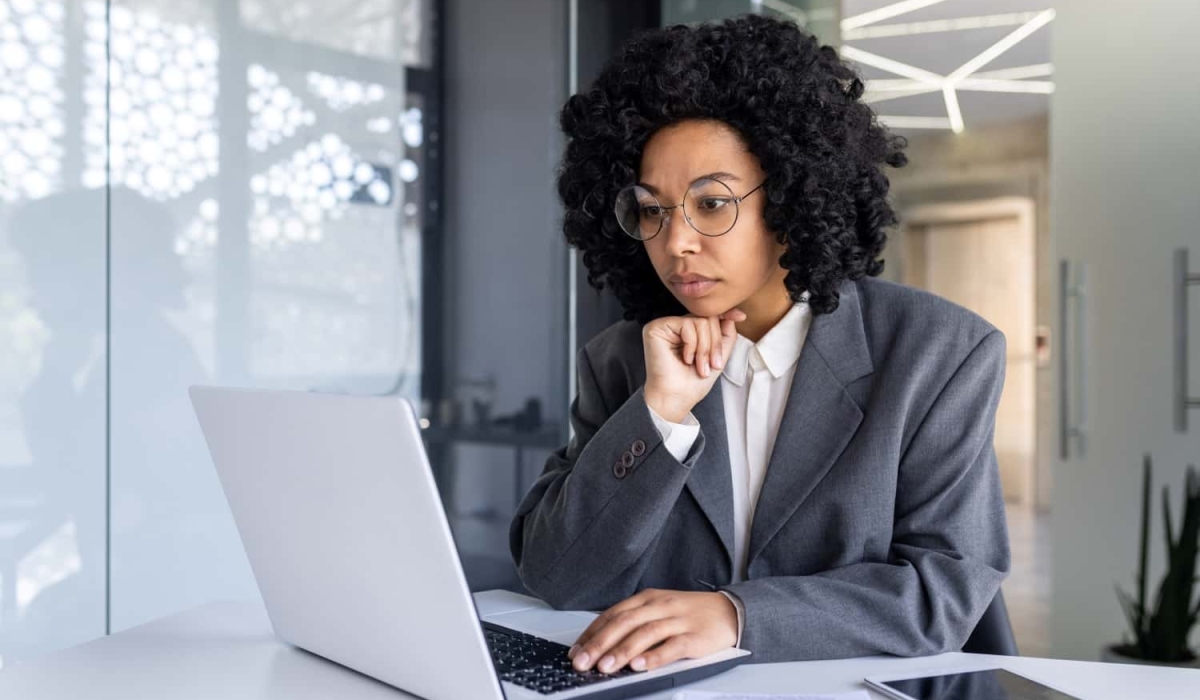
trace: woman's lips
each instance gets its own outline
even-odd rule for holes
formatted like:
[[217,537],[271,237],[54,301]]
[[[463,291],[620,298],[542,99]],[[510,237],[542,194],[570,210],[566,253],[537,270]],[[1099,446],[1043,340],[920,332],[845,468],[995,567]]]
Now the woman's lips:
[[672,275],[669,279],[671,286],[683,296],[692,297],[698,297],[708,293],[718,282],[712,279],[697,275]]

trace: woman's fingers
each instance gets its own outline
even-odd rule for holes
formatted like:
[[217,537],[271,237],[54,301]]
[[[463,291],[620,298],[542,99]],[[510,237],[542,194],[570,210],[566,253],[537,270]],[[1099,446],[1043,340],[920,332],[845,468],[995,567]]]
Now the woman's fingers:
[[715,361],[712,367],[719,371],[723,369],[731,354],[734,346],[737,334],[736,323],[745,320],[746,316],[740,309],[734,308],[720,315],[708,318]]
[[[569,654],[576,670],[586,671],[594,668],[602,673],[613,673],[626,666],[636,671],[650,670],[683,658],[695,658],[732,645],[736,638],[736,612],[728,599],[718,593],[675,591],[648,589],[605,611],[589,629],[593,632],[588,636],[582,635]],[[626,608],[627,603],[638,603]]]
[[725,359],[728,356],[725,350],[722,337],[721,322],[719,318],[714,316],[707,319],[713,348],[712,353],[712,365],[713,370],[719,372],[723,368]]
[[596,617],[592,622],[579,636],[574,644],[568,652],[568,658],[573,658],[579,649],[585,645],[595,633],[608,624],[618,614],[645,605],[655,593],[657,589],[646,589],[609,607]]
[[[628,634],[600,659],[597,665],[598,670],[605,673],[611,673],[621,668],[648,650],[662,642],[687,631],[687,621],[678,617],[667,617],[652,620],[641,625]],[[631,667],[636,671],[643,668]]]
[[737,338],[736,324],[734,320],[727,318],[723,318],[719,323],[723,359],[726,360],[731,356]]
[[714,370],[719,372],[723,369],[732,351],[736,337],[736,323],[745,320],[746,316],[741,310],[736,308],[716,316],[707,317],[687,316],[680,318],[679,335],[681,345],[680,356],[684,363],[694,367],[698,376],[708,378]]
[[698,340],[698,344],[696,358],[696,369],[701,377],[708,378],[710,371],[710,364],[712,348],[712,340],[710,332],[710,326],[706,319],[702,318],[693,319]]
[[681,337],[683,344],[682,353],[682,357],[685,363],[691,365],[695,356],[697,344],[697,334],[692,318],[684,318],[681,328]]
[[689,634],[678,634],[669,638],[659,646],[636,656],[630,661],[630,667],[636,671],[650,671],[669,663],[685,658],[689,658],[692,641]]
[[614,614],[584,642],[576,644],[577,650],[572,659],[576,670],[583,671],[600,666],[611,654],[611,650],[637,628],[663,615],[663,611],[659,606],[643,605]]

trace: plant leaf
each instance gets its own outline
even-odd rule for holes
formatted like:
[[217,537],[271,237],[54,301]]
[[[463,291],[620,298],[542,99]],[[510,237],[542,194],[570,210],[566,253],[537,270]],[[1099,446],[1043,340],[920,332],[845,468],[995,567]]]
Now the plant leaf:
[[1162,493],[1164,520],[1164,530],[1166,541],[1166,551],[1168,567],[1173,564],[1173,556],[1175,548],[1175,540],[1172,525],[1172,517],[1169,498],[1169,487],[1164,484]]
[[1142,650],[1145,650],[1146,638],[1146,631],[1142,625],[1145,618],[1145,611],[1139,607],[1136,601],[1122,589],[1114,583],[1114,588],[1120,604],[1129,624],[1129,628],[1133,635],[1133,645]]
[[1142,508],[1140,530],[1138,585],[1137,597],[1139,608],[1138,628],[1142,628],[1146,606],[1148,547],[1150,521],[1152,468],[1151,455],[1147,452],[1144,456],[1142,494]]

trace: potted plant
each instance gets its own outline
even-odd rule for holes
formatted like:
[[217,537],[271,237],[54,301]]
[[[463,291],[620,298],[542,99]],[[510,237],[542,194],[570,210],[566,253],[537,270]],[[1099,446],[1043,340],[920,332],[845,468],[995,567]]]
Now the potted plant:
[[1173,531],[1169,487],[1163,486],[1163,512],[1167,557],[1167,567],[1157,590],[1152,608],[1147,606],[1147,571],[1151,497],[1151,459],[1148,453],[1144,459],[1139,561],[1136,599],[1118,586],[1117,594],[1129,624],[1133,639],[1127,637],[1125,643],[1107,646],[1102,656],[1104,661],[1181,666],[1200,666],[1197,655],[1188,645],[1189,635],[1200,614],[1200,601],[1193,602],[1196,584],[1197,553],[1200,542],[1200,482],[1193,464],[1186,470],[1182,518],[1177,537]]

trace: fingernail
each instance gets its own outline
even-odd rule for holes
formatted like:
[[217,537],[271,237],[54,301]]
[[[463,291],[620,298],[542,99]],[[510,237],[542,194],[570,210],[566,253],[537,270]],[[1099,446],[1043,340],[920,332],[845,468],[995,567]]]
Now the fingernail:
[[601,661],[599,665],[600,670],[606,672],[610,671],[615,663],[615,658],[611,655],[606,655]]
[[586,670],[588,663],[590,659],[588,653],[583,653],[574,660],[576,668],[582,670]]
[[644,657],[639,656],[634,659],[630,662],[630,666],[633,670],[640,671],[645,670],[646,662]]
[[718,353],[714,356],[715,364],[715,368],[719,368],[723,367],[723,359],[720,353]]
[[569,659],[573,659],[575,654],[579,651],[579,645],[575,644],[569,650],[567,655]]

